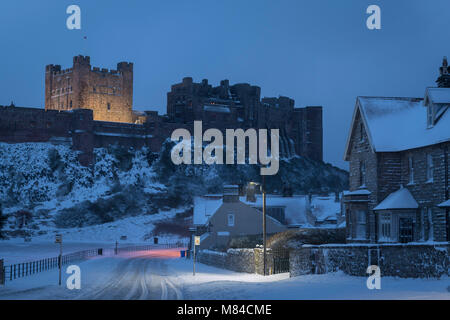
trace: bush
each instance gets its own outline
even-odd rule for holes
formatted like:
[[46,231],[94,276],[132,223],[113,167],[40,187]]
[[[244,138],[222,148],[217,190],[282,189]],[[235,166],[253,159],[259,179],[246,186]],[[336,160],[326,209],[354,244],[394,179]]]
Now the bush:
[[48,156],[47,163],[52,173],[56,170],[61,167],[63,163],[62,162],[61,157],[59,153],[56,149],[50,149],[48,152]]
[[133,186],[127,186],[123,191],[106,198],[99,198],[94,202],[86,201],[71,208],[67,208],[60,211],[54,218],[54,222],[57,227],[66,228],[80,227],[111,222],[126,216],[131,216],[144,213],[146,205],[145,198],[142,191]]
[[113,145],[109,147],[109,152],[113,155],[116,160],[116,164],[119,170],[127,172],[128,171],[132,168],[133,162],[133,153],[127,148],[123,146],[117,145]]
[[268,239],[268,244],[271,248],[290,247],[297,247],[303,244],[308,244],[317,245],[335,243],[346,243],[345,228],[335,229],[311,229],[301,229],[289,230],[276,234]]
[[3,229],[6,223],[7,218],[5,218],[7,217],[3,214],[1,204],[0,206],[0,239],[4,237],[2,233],[2,229]]
[[32,213],[26,210],[20,210],[16,212],[15,213],[16,222],[19,228],[22,228],[23,226],[28,224],[32,219]]

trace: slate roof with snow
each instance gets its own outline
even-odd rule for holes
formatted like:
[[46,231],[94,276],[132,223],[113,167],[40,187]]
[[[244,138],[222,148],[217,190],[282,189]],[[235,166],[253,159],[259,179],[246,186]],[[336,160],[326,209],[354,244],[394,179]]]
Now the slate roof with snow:
[[[424,104],[424,100],[420,98],[365,97],[358,97],[357,100],[352,122],[351,130],[348,136],[345,155],[347,161],[351,150],[350,141],[354,128],[354,123],[358,112],[360,112],[372,148],[374,152],[396,152],[435,144],[443,142],[450,141],[450,111],[446,110],[434,126],[429,128],[427,125],[427,108]],[[450,88],[428,88],[431,99],[435,99],[435,103],[443,101],[449,101]]]
[[195,225],[205,225],[210,217],[219,209],[222,204],[222,195],[213,196],[194,197],[194,201],[193,224]]
[[400,189],[392,193],[385,198],[379,205],[374,208],[374,210],[386,210],[395,209],[418,209],[418,204],[410,192],[407,188],[401,187]]
[[[311,218],[319,221],[332,220],[340,211],[340,203],[334,201],[334,196],[324,197],[312,196],[310,219],[308,219],[308,214],[309,205],[307,196],[301,196],[285,197],[277,195],[267,195],[265,204],[269,207],[284,207],[286,224],[288,225],[311,226]],[[209,196],[197,197],[194,198],[194,212],[193,225],[205,225],[210,217],[219,209],[222,204],[222,197],[218,195],[207,195]],[[241,202],[257,209],[262,208],[262,195],[256,195],[256,202],[247,201],[245,195],[239,198]]]
[[369,195],[372,193],[369,190],[365,189],[357,189],[359,190],[352,191],[348,191],[348,190],[343,192],[343,193],[345,196],[360,195]]
[[439,207],[447,208],[450,207],[450,200],[446,200],[448,201],[445,201],[437,205]]
[[450,104],[450,90],[447,88],[427,88],[426,92],[426,96],[430,99],[432,103],[439,104]]
[[[270,195],[270,194],[266,196],[266,205],[269,207],[285,207],[285,219],[287,224],[309,224],[306,216],[307,204],[307,200],[305,196],[301,196],[285,197],[277,195]],[[240,197],[240,201],[252,207],[258,208],[262,208],[262,195],[256,195],[256,202],[251,202],[247,201],[245,196]]]

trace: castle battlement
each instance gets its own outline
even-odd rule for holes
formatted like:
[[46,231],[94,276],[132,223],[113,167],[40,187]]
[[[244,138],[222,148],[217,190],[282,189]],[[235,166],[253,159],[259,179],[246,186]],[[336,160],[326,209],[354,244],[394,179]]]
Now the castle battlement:
[[123,73],[117,70],[110,69],[112,70],[110,70],[106,68],[94,67],[92,67],[91,71],[94,72],[102,73],[103,74],[120,75]]

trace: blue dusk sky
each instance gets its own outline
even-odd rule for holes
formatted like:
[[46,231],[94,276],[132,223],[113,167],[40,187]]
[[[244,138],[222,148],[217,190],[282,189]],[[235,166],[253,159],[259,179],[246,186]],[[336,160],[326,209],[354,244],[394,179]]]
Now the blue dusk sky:
[[[64,0],[45,1],[2,0],[0,6],[0,62],[0,104],[7,105],[13,100],[16,106],[44,107],[44,67],[48,64],[61,64],[63,68],[71,67],[72,57],[79,54],[91,55],[91,65],[113,69],[119,61],[134,61],[134,108],[138,110],[157,110],[163,115],[166,110],[166,95],[172,84],[180,82],[183,77],[190,76],[196,81],[206,78],[215,86],[223,79],[229,79],[231,84],[245,82],[260,86],[263,96],[288,96],[295,99],[297,107],[321,104],[324,108],[324,160],[343,168],[349,167],[343,160],[344,149],[356,97],[360,95],[379,96],[404,96],[423,97],[426,86],[434,86],[443,55],[450,55],[450,0],[421,1],[405,0],[386,1],[344,0],[208,0],[90,1]],[[66,25],[66,7],[75,3],[81,7],[81,30],[67,30]],[[381,30],[368,30],[366,26],[366,9],[371,3],[381,7]]]

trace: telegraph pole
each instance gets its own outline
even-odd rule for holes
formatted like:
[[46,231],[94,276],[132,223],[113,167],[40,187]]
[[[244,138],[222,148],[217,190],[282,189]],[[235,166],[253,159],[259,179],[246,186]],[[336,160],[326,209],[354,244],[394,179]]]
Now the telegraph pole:
[[266,273],[266,247],[267,249],[266,238],[266,200],[265,181],[265,177],[263,174],[262,179],[262,186],[263,206],[263,267],[264,269],[263,274],[265,277]]

